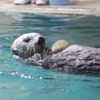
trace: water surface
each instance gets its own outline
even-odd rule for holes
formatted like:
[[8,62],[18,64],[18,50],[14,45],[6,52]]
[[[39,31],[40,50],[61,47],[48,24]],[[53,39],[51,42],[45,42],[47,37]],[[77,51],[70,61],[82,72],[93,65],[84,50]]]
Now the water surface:
[[100,98],[100,77],[91,76],[79,75],[75,75],[56,72],[51,72],[53,71],[43,69],[38,66],[34,66],[26,64],[23,63],[13,58],[10,49],[11,45],[16,38],[25,33],[35,32],[39,32],[41,34],[45,37],[47,41],[47,45],[50,46],[56,41],[60,39],[64,39],[68,41],[71,44],[78,44],[82,45],[95,47],[100,48],[100,19],[99,17],[87,16],[80,16],[76,17],[70,16],[62,16],[64,17],[58,16],[38,15],[31,14],[25,13],[0,13],[0,100],[99,100]]

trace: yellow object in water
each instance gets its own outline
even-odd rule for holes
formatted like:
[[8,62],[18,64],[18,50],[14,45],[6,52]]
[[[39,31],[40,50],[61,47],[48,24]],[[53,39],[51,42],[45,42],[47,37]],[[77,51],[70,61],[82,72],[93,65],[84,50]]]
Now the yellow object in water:
[[59,40],[57,41],[53,44],[51,48],[52,50],[53,55],[55,53],[56,53],[60,52],[69,46],[69,43],[67,41],[63,40]]

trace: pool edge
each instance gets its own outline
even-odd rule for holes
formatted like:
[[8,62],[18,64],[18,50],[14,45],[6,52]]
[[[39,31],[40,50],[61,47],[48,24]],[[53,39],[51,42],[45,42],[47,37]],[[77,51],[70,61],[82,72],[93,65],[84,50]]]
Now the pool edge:
[[89,15],[100,16],[100,9],[94,8],[88,8],[84,7],[86,8],[82,7],[68,7],[70,6],[66,7],[67,6],[63,7],[59,7],[53,6],[54,7],[46,6],[39,7],[37,6],[34,7],[30,6],[25,6],[27,7],[23,6],[18,7],[20,6],[12,6],[10,7],[0,7],[0,12],[4,12],[15,13],[27,13],[40,14],[44,14],[59,15]]

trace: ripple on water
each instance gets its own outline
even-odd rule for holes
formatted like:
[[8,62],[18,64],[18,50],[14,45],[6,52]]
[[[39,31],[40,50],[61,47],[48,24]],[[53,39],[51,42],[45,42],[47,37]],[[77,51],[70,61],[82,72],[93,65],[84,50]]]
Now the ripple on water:
[[34,79],[34,77],[29,75],[25,75],[24,73],[15,72],[11,72],[10,75],[15,76],[20,76],[18,77],[23,78]]
[[69,16],[53,16],[43,15],[25,14],[27,13],[12,14],[0,13],[0,99],[3,100],[33,100],[33,98],[36,100],[49,100],[53,99],[58,100],[66,100],[64,99],[73,100],[95,100],[93,99],[98,100],[100,99],[100,79],[99,77],[80,75],[63,74],[63,73],[54,72],[40,68],[38,67],[40,66],[32,66],[27,64],[23,64],[23,63],[13,58],[10,50],[12,42],[20,35],[26,33],[35,32],[39,32],[45,37],[48,42],[47,45],[51,46],[55,41],[59,39],[63,39],[67,40],[70,44],[77,44],[86,45],[94,47],[100,47],[99,42],[100,44],[100,18],[98,17],[84,16],[72,17],[74,16],[67,17]]

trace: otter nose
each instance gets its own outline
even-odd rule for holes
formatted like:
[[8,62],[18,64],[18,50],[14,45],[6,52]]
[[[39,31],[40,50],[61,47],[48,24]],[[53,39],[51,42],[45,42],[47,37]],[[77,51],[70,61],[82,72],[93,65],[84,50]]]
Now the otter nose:
[[12,53],[15,55],[19,55],[19,54],[18,50],[16,50],[12,49]]
[[45,39],[43,37],[39,37],[38,44],[41,45],[44,43],[45,43]]

